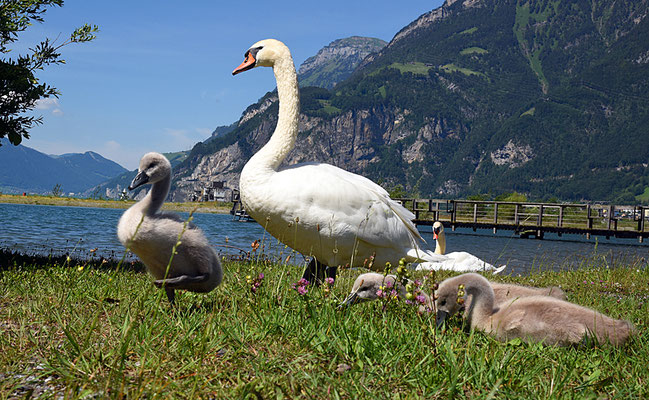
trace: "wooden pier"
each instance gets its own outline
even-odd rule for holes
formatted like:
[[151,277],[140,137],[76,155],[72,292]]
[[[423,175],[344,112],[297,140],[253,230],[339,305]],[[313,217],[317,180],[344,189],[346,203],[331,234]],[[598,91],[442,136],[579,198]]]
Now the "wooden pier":
[[490,229],[495,233],[499,230],[511,230],[523,237],[533,237],[541,240],[546,232],[556,233],[560,236],[564,234],[584,234],[588,239],[592,235],[621,238],[635,238],[641,242],[649,236],[649,206],[624,206],[589,204],[570,204],[484,201],[424,199],[405,198],[397,200],[414,213],[416,225],[431,225],[438,220],[455,230],[456,226],[476,229]]
[[254,219],[247,213],[243,207],[240,197],[239,190],[236,189],[232,191],[231,200],[233,204],[232,208],[229,213],[232,215],[234,220],[241,221],[250,222],[254,222]]

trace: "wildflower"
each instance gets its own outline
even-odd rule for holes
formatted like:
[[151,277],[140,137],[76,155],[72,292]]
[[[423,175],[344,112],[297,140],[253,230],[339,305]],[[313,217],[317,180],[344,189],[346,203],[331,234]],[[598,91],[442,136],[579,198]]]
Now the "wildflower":
[[416,296],[416,301],[422,305],[426,303],[426,297],[420,294]]
[[335,280],[331,277],[327,277],[325,280],[325,283],[330,286],[332,286],[333,285]]
[[78,271],[83,271],[84,267],[85,266],[80,265],[77,267]]
[[307,288],[309,284],[309,281],[303,278],[302,277],[299,281],[293,284],[293,289],[295,289],[299,295],[303,296],[307,294],[308,293],[308,289]]
[[391,289],[394,285],[395,284],[391,281],[386,281],[385,284],[387,288]]
[[383,290],[379,289],[376,293],[377,297],[382,298],[383,296]]
[[259,240],[256,239],[256,240],[251,243],[251,246],[254,252],[255,251],[259,248],[260,245]]

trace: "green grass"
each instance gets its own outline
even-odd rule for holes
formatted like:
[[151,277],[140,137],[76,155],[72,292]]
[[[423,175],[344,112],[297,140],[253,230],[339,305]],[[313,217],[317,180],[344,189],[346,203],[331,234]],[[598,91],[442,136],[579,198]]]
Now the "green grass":
[[478,29],[477,27],[473,27],[468,29],[467,29],[461,32],[458,33],[460,34],[470,34],[475,33]]
[[411,63],[392,63],[388,68],[394,68],[399,70],[402,74],[408,72],[415,74],[424,75],[428,75],[428,71],[429,71],[431,67],[424,64],[420,62],[413,62]]
[[649,203],[649,187],[646,187],[643,193],[639,195],[636,196],[636,199],[640,202],[645,203]]
[[451,63],[440,67],[443,71],[448,72],[460,72],[466,75],[475,75],[484,77],[485,76],[483,73],[474,71],[466,68],[463,68]]
[[520,117],[522,117],[528,115],[533,116],[535,113],[535,107],[533,107],[529,109],[521,114]]
[[489,51],[479,47],[470,47],[465,49],[464,49],[461,51],[460,52],[461,55],[472,54],[485,54]]
[[[135,204],[135,200],[128,200],[124,201],[120,200],[93,199],[87,198],[63,197],[48,195],[35,195],[31,194],[26,196],[6,194],[0,194],[0,203],[15,204],[47,205],[85,207],[126,209]],[[163,210],[186,212],[194,211],[200,213],[228,213],[232,207],[232,202],[219,202],[211,201],[209,202],[167,202],[162,206]]]
[[[171,310],[162,291],[155,289],[149,276],[136,264],[116,269],[114,264],[102,265],[99,261],[81,262],[4,254],[0,259],[0,398],[26,397],[59,398],[225,398],[406,399],[489,398],[516,399],[545,398],[641,398],[649,396],[649,349],[646,328],[649,321],[649,270],[634,264],[610,268],[598,260],[586,259],[577,271],[552,272],[542,268],[527,277],[502,276],[493,279],[538,286],[561,285],[572,301],[633,322],[640,333],[626,348],[598,347],[557,348],[518,342],[501,343],[480,332],[467,333],[457,319],[444,333],[434,330],[434,315],[419,315],[406,303],[389,304],[385,310],[378,301],[340,310],[334,305],[346,295],[358,271],[344,269],[331,293],[314,288],[303,298],[290,286],[301,277],[301,267],[256,262],[226,262],[224,283],[210,294],[178,293],[176,310]],[[260,290],[252,294],[246,275],[255,276],[262,272],[266,275]],[[439,272],[436,281],[451,274]]]

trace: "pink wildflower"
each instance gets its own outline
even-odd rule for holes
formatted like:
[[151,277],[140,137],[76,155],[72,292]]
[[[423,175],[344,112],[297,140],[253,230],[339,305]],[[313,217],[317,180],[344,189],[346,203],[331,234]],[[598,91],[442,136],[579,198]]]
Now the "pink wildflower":
[[308,291],[308,289],[304,286],[300,286],[296,288],[298,289],[297,290],[298,294],[303,295],[305,295]]
[[334,278],[330,277],[328,277],[325,279],[325,283],[330,286],[334,284]]

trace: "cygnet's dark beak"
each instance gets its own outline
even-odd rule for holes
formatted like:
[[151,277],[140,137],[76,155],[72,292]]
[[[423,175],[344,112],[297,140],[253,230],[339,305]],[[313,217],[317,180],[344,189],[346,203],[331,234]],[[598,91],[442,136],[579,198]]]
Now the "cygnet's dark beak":
[[441,310],[438,309],[436,313],[436,327],[439,329],[444,323],[448,315],[449,314],[445,311]]
[[149,182],[149,177],[143,172],[139,172],[128,187],[129,190],[132,190]]
[[348,295],[348,297],[341,303],[342,304],[338,307],[341,308],[345,306],[350,306],[357,303],[359,300],[359,298],[357,292],[353,292]]

